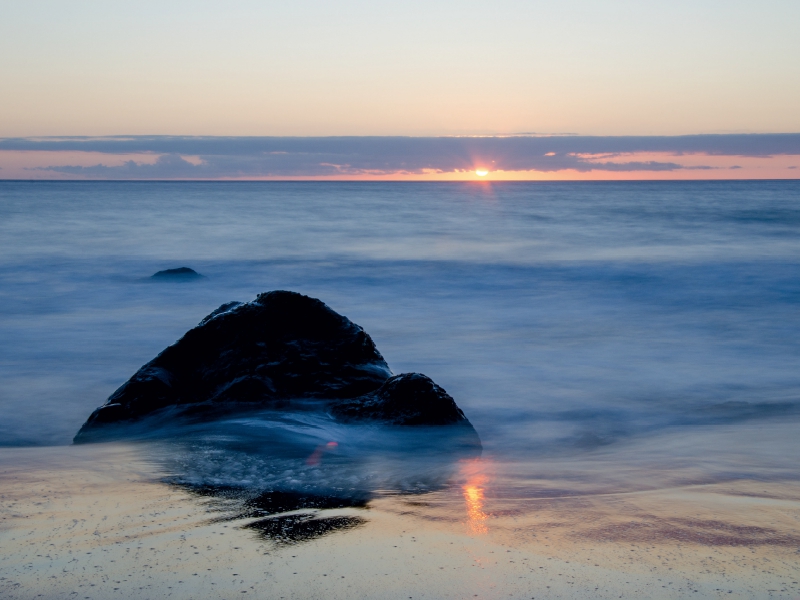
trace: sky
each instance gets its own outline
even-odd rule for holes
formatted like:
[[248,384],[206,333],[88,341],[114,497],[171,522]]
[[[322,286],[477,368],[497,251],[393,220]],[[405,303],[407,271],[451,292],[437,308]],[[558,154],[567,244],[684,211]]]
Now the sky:
[[[0,0],[0,178],[210,178],[525,179],[798,178],[800,150],[791,135],[766,153],[768,134],[800,134],[800,4],[797,0],[725,1],[524,0],[483,2],[439,0],[393,2],[327,1],[155,2]],[[278,158],[294,137],[303,156]],[[229,151],[232,138],[242,137],[239,154]],[[366,144],[354,155],[354,137]]]

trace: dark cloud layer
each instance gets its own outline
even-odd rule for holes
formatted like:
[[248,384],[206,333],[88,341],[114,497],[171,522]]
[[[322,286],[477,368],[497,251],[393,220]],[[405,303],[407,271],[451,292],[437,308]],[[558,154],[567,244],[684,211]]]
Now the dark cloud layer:
[[[155,164],[143,164],[132,161],[120,166],[90,166],[52,165],[44,170],[93,178],[195,178],[293,176],[322,176],[376,174],[469,171],[481,166],[494,170],[551,172],[569,169],[579,171],[670,171],[686,168],[674,162],[642,161],[625,162],[619,155],[645,152],[764,157],[778,155],[800,155],[800,134],[733,134],[723,135],[601,137],[597,136],[429,137],[201,137],[145,136],[47,138],[0,138],[0,150],[23,151],[79,151],[118,154],[150,153],[159,156]],[[198,166],[181,157],[198,156],[202,162]]]

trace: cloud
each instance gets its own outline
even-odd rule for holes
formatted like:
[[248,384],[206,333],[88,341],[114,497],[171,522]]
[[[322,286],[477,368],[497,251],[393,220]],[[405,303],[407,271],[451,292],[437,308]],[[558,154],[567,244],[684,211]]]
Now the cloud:
[[72,166],[68,165],[58,166],[37,167],[31,170],[44,171],[56,171],[60,173],[84,176],[90,178],[158,179],[171,178],[186,178],[190,179],[203,176],[200,169],[201,165],[196,165],[184,159],[180,155],[168,154],[159,156],[154,164],[138,163],[133,160],[128,160],[121,165],[111,166],[100,164],[89,166]]
[[110,155],[146,155],[150,160],[129,160],[123,164],[83,166],[55,164],[36,169],[88,178],[111,179],[181,179],[272,177],[317,177],[468,172],[480,167],[492,170],[553,172],[560,171],[656,172],[715,168],[702,165],[687,167],[676,161],[636,160],[635,154],[690,155],[768,157],[778,155],[800,155],[800,134],[733,134],[727,135],[659,136],[607,136],[381,137],[220,137],[152,136],[44,138],[0,138],[0,151],[33,152],[89,152]]
[[377,151],[376,156],[391,158],[427,155],[440,156],[445,154],[482,152],[537,156],[552,152],[559,154],[614,154],[642,152],[701,153],[727,155],[766,156],[778,154],[800,154],[800,133],[790,134],[743,134],[664,136],[573,136],[405,137],[244,137],[164,136],[16,138],[0,138],[0,150],[65,150],[116,153],[153,152],[160,154],[199,155],[252,155],[260,153],[296,153],[362,155]]
[[37,170],[53,171],[92,178],[139,179],[186,178],[293,177],[315,176],[320,177],[400,174],[444,173],[471,171],[480,166],[486,166],[494,170],[516,171],[531,170],[546,172],[573,170],[581,172],[598,171],[670,171],[684,168],[676,163],[651,161],[645,162],[592,162],[574,155],[540,158],[536,157],[495,160],[486,160],[447,156],[428,158],[399,157],[394,160],[386,157],[302,153],[296,154],[283,152],[258,155],[201,155],[202,163],[195,164],[176,154],[160,155],[154,164],[129,161],[117,166],[96,165],[90,166],[58,166],[38,167]]

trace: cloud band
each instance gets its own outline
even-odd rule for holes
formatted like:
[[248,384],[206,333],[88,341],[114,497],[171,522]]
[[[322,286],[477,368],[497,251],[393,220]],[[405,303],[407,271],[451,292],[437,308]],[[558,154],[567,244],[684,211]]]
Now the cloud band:
[[318,177],[469,172],[479,168],[505,172],[532,171],[550,173],[559,171],[655,172],[714,168],[702,165],[688,166],[677,160],[642,160],[635,155],[654,154],[678,157],[688,155],[760,157],[800,155],[800,134],[731,134],[727,135],[653,136],[541,136],[531,135],[472,137],[239,137],[139,136],[47,138],[0,138],[0,151],[21,153],[40,152],[71,154],[78,152],[105,155],[139,155],[149,160],[128,160],[121,164],[111,164],[102,160],[90,166],[64,163],[38,166],[36,170],[95,179],[195,179],[289,177]]

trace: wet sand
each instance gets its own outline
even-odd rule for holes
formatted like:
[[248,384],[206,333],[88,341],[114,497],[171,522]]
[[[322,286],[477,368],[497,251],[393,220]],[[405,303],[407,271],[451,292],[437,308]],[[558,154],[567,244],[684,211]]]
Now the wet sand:
[[19,449],[0,449],[0,597],[11,599],[48,598],[403,598],[800,598],[800,484],[743,480],[625,492],[554,493],[560,482],[539,481],[522,487],[546,491],[524,497],[499,483],[503,469],[486,459],[465,462],[446,489],[421,495],[379,494],[363,506],[295,510],[270,519],[237,510],[237,500],[206,495],[160,481],[151,462],[134,447],[107,445]]

